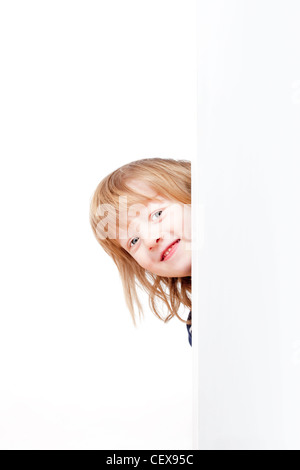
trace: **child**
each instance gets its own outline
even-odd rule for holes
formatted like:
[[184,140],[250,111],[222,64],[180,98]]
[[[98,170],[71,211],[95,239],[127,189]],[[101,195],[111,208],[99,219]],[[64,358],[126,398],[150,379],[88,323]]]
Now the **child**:
[[[101,246],[112,258],[119,270],[126,302],[135,325],[134,301],[137,305],[139,314],[144,313],[136,291],[137,285],[149,294],[149,307],[157,317],[166,322],[175,316],[187,324],[190,345],[192,345],[191,328],[191,165],[189,161],[157,158],[148,158],[129,163],[112,172],[99,183],[93,195],[90,206],[90,222],[95,236]],[[188,320],[184,320],[177,314],[181,303],[190,310]],[[159,298],[167,308],[168,314],[164,319],[156,302]]]

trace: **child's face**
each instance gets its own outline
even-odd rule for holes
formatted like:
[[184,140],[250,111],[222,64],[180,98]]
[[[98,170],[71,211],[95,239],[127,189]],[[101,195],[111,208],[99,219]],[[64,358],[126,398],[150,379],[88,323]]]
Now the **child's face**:
[[[127,222],[128,220],[128,231],[120,231],[120,237],[119,241],[121,245],[137,262],[140,265],[148,271],[163,277],[182,277],[191,276],[191,205],[171,201],[155,194],[152,188],[145,183],[137,180],[131,180],[127,185],[132,189],[153,198],[148,204],[128,206]],[[162,257],[167,248],[179,239],[179,242],[174,244],[169,255]]]

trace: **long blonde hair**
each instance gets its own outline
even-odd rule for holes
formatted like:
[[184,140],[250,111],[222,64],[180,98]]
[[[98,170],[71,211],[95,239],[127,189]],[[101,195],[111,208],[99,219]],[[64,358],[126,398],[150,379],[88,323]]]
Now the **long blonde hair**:
[[[137,305],[139,317],[144,312],[138,297],[136,288],[138,284],[149,296],[149,307],[157,317],[166,322],[175,316],[185,323],[191,323],[184,320],[177,314],[181,303],[191,310],[191,276],[185,277],[164,277],[151,273],[139,265],[136,261],[119,243],[115,235],[121,226],[120,219],[120,214],[122,207],[120,196],[126,196],[126,201],[130,204],[140,203],[149,200],[150,198],[132,191],[125,183],[130,179],[138,179],[146,182],[163,197],[186,204],[191,204],[191,162],[186,160],[180,160],[156,158],[148,158],[131,162],[117,169],[104,178],[98,185],[92,197],[90,205],[90,223],[96,239],[105,251],[111,256],[119,271],[123,287],[126,303],[135,325],[134,301]],[[163,318],[156,303],[159,298],[166,305],[169,312],[168,316]],[[109,211],[107,216],[100,213],[99,206],[106,207],[113,207],[114,211]],[[104,229],[101,223],[104,217],[108,224],[108,230]]]

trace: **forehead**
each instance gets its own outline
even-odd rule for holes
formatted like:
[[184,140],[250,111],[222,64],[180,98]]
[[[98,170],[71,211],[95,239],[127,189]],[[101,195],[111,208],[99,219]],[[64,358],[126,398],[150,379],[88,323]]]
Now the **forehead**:
[[147,182],[141,181],[134,179],[132,179],[127,181],[127,186],[135,192],[147,197],[156,198],[160,196],[157,193]]
[[127,186],[137,194],[141,196],[141,198],[146,197],[151,199],[138,203],[132,205],[134,206],[127,206],[126,208],[128,213],[127,215],[128,221],[129,221],[136,217],[136,209],[140,210],[141,209],[145,211],[150,208],[150,209],[158,203],[166,201],[166,199],[160,195],[146,182],[139,181],[139,180],[132,179],[126,182]]

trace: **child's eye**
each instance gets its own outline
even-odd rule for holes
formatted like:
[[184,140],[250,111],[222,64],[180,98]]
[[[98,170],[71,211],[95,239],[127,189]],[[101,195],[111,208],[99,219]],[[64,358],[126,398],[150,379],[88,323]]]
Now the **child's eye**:
[[158,210],[160,211],[156,211],[153,215],[155,215],[159,213],[162,213],[162,210]]
[[137,239],[138,238],[140,237],[135,237],[135,238],[131,240],[129,244],[130,246],[131,247],[135,245],[136,244],[132,245],[131,243],[133,243],[131,242]]

